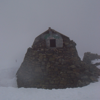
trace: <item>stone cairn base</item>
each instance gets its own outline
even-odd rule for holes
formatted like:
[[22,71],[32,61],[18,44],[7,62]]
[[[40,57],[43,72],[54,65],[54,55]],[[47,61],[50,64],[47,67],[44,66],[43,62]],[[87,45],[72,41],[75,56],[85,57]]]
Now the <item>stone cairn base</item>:
[[41,41],[36,44],[33,44],[32,48],[30,48],[28,49],[23,62],[17,72],[17,81],[18,87],[33,88],[38,88],[51,89],[55,88],[56,89],[69,88],[86,86],[92,82],[94,82],[98,81],[98,77],[100,76],[100,69],[99,69],[94,65],[89,63],[88,65],[85,60],[81,61],[78,55],[77,51],[75,47],[75,43],[73,41],[67,40],[69,41],[64,42],[63,48],[54,48],[52,49],[46,48],[45,41]]
[[[24,87],[28,88],[32,87],[37,88],[42,88],[49,89],[56,88],[56,89],[60,88],[64,88],[71,87],[71,88],[76,87],[81,87],[89,84],[89,83],[98,81],[98,76],[100,75],[100,71],[96,66],[91,64],[87,64],[81,61],[80,60],[79,58],[74,56],[70,57],[66,56],[68,55],[68,51],[65,50],[66,53],[64,53],[65,52],[61,50],[63,49],[56,49],[52,50],[46,49],[34,50],[31,48],[29,48],[26,54],[24,61],[21,66],[17,73],[17,79],[18,87]],[[62,54],[63,53],[63,56]]]

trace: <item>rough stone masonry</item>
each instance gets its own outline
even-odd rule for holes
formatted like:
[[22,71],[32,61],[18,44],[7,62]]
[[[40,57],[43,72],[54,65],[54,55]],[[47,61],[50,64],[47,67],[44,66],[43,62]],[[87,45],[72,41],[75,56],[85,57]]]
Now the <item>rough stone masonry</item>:
[[58,32],[53,29],[49,28],[49,29],[41,34],[37,37],[36,38],[31,48],[28,48],[27,52],[25,56],[24,60],[21,65],[16,75],[17,75],[17,81],[18,87],[35,88],[40,88],[51,89],[55,88],[57,89],[61,88],[76,87],[81,87],[89,84],[89,83],[98,81],[98,76],[100,75],[100,71],[96,66],[91,64],[87,64],[80,59],[77,52],[76,47],[76,43],[73,41],[69,39],[70,38]]

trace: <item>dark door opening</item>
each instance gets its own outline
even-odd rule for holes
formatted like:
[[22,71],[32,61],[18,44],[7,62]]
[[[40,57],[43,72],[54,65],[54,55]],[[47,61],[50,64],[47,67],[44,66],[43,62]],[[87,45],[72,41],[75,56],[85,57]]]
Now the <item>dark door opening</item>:
[[56,47],[56,39],[50,39],[50,47]]

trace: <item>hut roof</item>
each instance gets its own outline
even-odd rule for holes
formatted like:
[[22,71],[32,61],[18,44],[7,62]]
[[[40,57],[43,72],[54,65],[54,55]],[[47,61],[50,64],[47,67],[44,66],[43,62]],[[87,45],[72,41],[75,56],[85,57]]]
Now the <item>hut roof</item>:
[[65,35],[53,29],[52,30],[50,26],[48,29],[48,30],[45,31],[36,37],[36,38],[42,35],[43,34],[48,32],[48,34],[50,29],[52,32],[60,34],[68,38],[70,38]]

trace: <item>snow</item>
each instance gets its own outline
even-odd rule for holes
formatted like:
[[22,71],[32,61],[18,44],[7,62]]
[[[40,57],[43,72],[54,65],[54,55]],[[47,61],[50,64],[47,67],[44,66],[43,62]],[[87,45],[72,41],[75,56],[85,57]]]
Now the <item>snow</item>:
[[[92,64],[99,63],[100,63],[100,59],[96,59],[91,61]],[[100,68],[100,65],[96,66],[99,68]]]
[[100,59],[96,59],[91,61],[93,63],[91,64],[100,63]]
[[[29,88],[17,88],[16,77],[16,73],[18,69],[18,67],[9,67],[5,68],[7,67],[2,68],[1,66],[0,71],[0,100],[100,100],[100,79],[99,77],[98,82],[92,83],[87,86],[82,87],[78,88],[74,88],[58,89],[51,89],[53,90],[45,89]],[[96,62],[95,60],[94,62]]]
[[10,87],[1,87],[0,90],[0,100],[33,100],[31,99],[36,100],[67,100],[65,99],[70,100],[100,100],[100,81],[96,83],[92,83],[88,86],[87,86],[80,88],[76,88],[72,89],[72,88],[63,89],[59,89],[55,90],[57,89],[49,90],[41,89],[29,88],[25,89],[27,88],[19,88],[21,89]]

